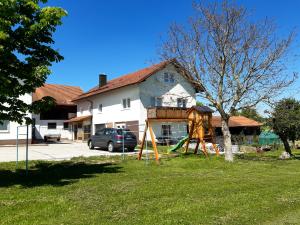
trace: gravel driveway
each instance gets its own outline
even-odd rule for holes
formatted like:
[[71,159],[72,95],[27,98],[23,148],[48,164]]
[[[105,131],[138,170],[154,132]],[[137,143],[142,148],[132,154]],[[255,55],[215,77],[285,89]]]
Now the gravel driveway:
[[[86,143],[67,143],[61,142],[63,143],[53,143],[46,145],[29,145],[29,152],[28,156],[29,160],[68,160],[72,158],[81,156],[85,157],[96,156],[106,156],[121,155],[123,152],[119,152],[109,153],[109,152],[97,149],[93,150],[89,149]],[[16,161],[16,147],[0,147],[0,162]],[[19,161],[25,160],[26,154],[25,150],[25,146],[19,146]],[[135,154],[138,152],[127,152],[124,154],[130,155]]]

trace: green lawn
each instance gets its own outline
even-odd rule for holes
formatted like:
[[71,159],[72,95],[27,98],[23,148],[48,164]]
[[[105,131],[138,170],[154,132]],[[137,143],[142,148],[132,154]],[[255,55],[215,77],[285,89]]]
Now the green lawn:
[[[300,160],[296,159],[283,161],[277,160],[278,153],[269,153],[261,155],[247,155],[239,157],[234,163],[225,163],[222,157],[218,158],[213,157],[206,159],[200,156],[191,155],[174,158],[164,158],[159,165],[152,161],[148,163],[128,158],[123,161],[121,158],[92,158],[86,159],[78,158],[71,161],[59,162],[31,162],[29,178],[25,178],[23,170],[14,171],[15,163],[0,163],[0,224],[129,224],[220,224],[300,224]],[[25,164],[20,164],[23,169]]]

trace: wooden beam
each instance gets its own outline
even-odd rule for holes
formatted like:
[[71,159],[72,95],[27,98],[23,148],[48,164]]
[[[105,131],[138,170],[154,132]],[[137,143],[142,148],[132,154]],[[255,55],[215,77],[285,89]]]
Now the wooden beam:
[[198,139],[197,142],[194,152],[194,154],[197,154],[200,142],[200,139]]
[[141,146],[138,156],[138,160],[141,160],[143,150],[145,142],[147,130],[148,128],[148,121],[147,122],[146,120],[145,127],[142,140]]
[[194,125],[195,121],[193,119],[192,121],[189,132],[189,137],[186,142],[185,154],[186,153],[188,152],[189,142],[190,144],[190,139],[192,138],[194,130]]
[[148,123],[151,139],[152,140],[152,144],[155,154],[155,158],[158,163],[159,161],[159,156],[155,140],[154,135],[154,134],[151,123],[150,122],[149,120]]

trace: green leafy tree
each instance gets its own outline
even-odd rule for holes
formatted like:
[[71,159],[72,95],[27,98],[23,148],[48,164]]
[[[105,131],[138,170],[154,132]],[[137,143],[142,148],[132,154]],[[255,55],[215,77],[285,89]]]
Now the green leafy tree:
[[204,106],[204,104],[202,102],[198,101],[196,101],[196,106]]
[[55,50],[51,46],[54,42],[52,36],[55,31],[57,26],[62,24],[62,18],[67,14],[64,9],[57,7],[43,7],[40,5],[48,0],[1,0],[0,3],[0,92],[0,120],[6,120],[15,121],[21,123],[25,119],[28,123],[31,119],[26,117],[27,112],[36,112],[50,102],[51,98],[45,98],[33,104],[27,104],[18,98],[24,94],[34,92],[36,88],[42,86],[45,82],[47,77],[50,73],[49,67],[55,62],[61,61],[64,58]]
[[287,98],[282,100],[277,103],[275,107],[271,117],[272,119],[272,126],[274,130],[275,133],[279,136],[283,143],[285,148],[285,151],[292,155],[291,150],[288,140],[289,142],[289,140],[293,142],[300,137],[300,102],[296,100],[291,98]]
[[255,108],[246,108],[242,109],[239,113],[238,111],[237,115],[244,116],[248,118],[252,119],[259,122],[264,122],[264,118],[259,114]]

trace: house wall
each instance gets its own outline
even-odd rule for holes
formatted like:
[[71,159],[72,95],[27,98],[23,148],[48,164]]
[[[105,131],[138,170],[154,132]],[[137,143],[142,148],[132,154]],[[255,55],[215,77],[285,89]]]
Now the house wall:
[[[17,127],[20,126],[25,126],[20,128],[19,129],[19,134],[25,134],[26,132],[26,128],[25,123],[21,124],[19,124],[15,122],[9,122],[8,130],[4,131],[0,131],[0,145],[3,144],[14,144],[16,143],[17,133]],[[20,98],[21,100],[28,104],[31,104],[32,102],[32,95],[30,94],[26,94],[22,96],[20,96]],[[26,135],[19,135],[19,141],[23,143],[26,138]],[[30,125],[29,127],[28,138],[31,139],[32,129]],[[31,118],[32,116],[29,112],[28,116]]]
[[[40,120],[40,115],[33,114],[33,119],[34,117],[36,121],[35,124],[35,138],[38,139],[44,139],[44,135],[55,134],[61,134],[61,138],[64,139],[72,139],[72,134],[70,126],[68,129],[64,129],[64,120]],[[56,123],[56,129],[48,129],[48,123]]]
[[[196,93],[194,87],[180,74],[176,71],[173,65],[169,65],[164,69],[158,72],[150,77],[144,82],[139,85],[141,102],[140,109],[140,120],[143,124],[147,118],[147,108],[151,106],[151,97],[163,97],[163,106],[177,107],[177,98],[185,98],[187,101],[187,107],[191,107],[196,104]],[[172,138],[177,138],[181,137],[186,129],[186,123],[182,122],[183,123],[172,123],[172,129],[176,129],[182,130],[182,132],[176,132],[176,130],[172,133]],[[164,80],[164,72],[170,72],[174,74],[175,82],[173,83],[166,83]],[[154,135],[158,137],[161,136],[161,126],[167,123],[155,123],[153,126]],[[142,133],[143,129],[139,132]],[[148,132],[147,136],[150,137]],[[139,137],[142,137],[141,133]]]
[[[95,131],[95,124],[106,124],[106,126],[110,126],[115,127],[117,123],[120,124],[125,123],[129,121],[134,121],[139,120],[140,112],[140,108],[139,89],[137,85],[131,85],[126,87],[108,92],[109,93],[104,93],[94,97],[93,99],[93,111],[92,109],[93,116],[93,134]],[[123,109],[122,100],[122,99],[126,98],[130,98],[130,108]],[[99,104],[102,104],[102,113],[98,109]],[[130,125],[135,125],[134,123]]]
[[[115,127],[122,124],[127,125],[127,128],[134,129],[133,131],[138,133],[139,138],[142,138],[145,126],[145,121],[147,118],[147,107],[151,107],[151,97],[163,97],[163,106],[177,107],[177,98],[185,98],[187,101],[187,107],[190,107],[196,104],[195,91],[192,85],[180,74],[176,71],[173,65],[169,65],[164,69],[151,76],[146,80],[140,84],[132,85],[90,97],[88,100],[82,100],[76,103],[77,105],[77,116],[93,115],[92,122],[92,134],[95,134],[95,125],[104,125],[107,127]],[[180,137],[186,135],[186,123],[172,123],[172,130],[173,128],[172,137]],[[166,83],[164,80],[164,72],[172,72],[174,75],[175,83]],[[131,98],[131,107],[127,109],[123,109],[122,102],[123,98]],[[161,136],[161,125],[165,123],[156,123],[153,128],[156,136]],[[98,109],[99,104],[102,104],[102,113]],[[176,131],[175,129],[183,130],[181,133]]]

